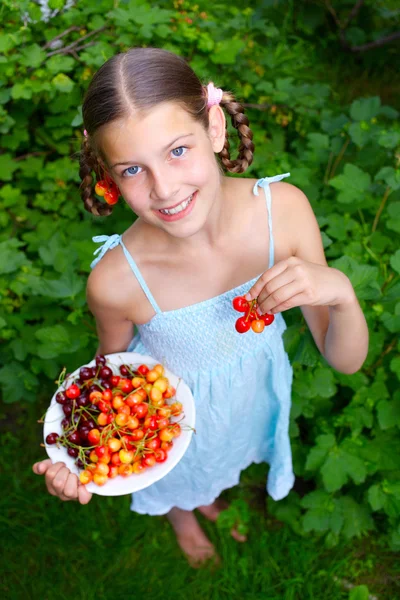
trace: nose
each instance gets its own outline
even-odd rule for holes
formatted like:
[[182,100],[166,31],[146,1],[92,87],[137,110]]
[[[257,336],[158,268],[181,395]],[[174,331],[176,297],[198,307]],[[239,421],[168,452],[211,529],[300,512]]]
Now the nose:
[[171,177],[170,173],[165,173],[164,170],[159,170],[156,172],[153,171],[152,176],[152,183],[150,195],[151,199],[157,201],[161,201],[165,202],[176,197],[178,193],[178,187],[175,181]]

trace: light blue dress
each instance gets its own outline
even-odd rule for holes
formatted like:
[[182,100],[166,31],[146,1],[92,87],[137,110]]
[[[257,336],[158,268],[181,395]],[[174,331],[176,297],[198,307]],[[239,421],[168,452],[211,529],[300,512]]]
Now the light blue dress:
[[[246,293],[259,277],[246,282],[216,297],[177,310],[161,311],[120,236],[116,234],[111,236],[95,236],[92,241],[105,243],[94,252],[99,254],[91,266],[95,265],[109,249],[120,243],[133,272],[156,313],[150,321],[137,327],[138,331],[126,350],[150,355],[186,381],[193,394],[196,406],[196,431],[185,455],[173,470],[162,479],[149,487],[132,495],[131,509],[140,514],[161,515],[167,513],[173,506],[189,511],[201,505],[209,505],[226,489],[236,485],[239,481],[241,471],[253,463],[268,462],[270,467],[267,482],[267,491],[274,500],[280,500],[288,494],[294,483],[290,443],[288,431],[291,399],[292,370],[283,344],[282,335],[286,327],[282,314],[277,314],[273,323],[260,334],[250,331],[244,334],[236,333],[235,322],[239,315],[232,307],[233,298]],[[274,247],[272,224],[270,183],[279,181],[290,174],[260,179],[254,186],[253,193],[258,196],[258,186],[265,190],[270,240],[269,268],[274,265]]]

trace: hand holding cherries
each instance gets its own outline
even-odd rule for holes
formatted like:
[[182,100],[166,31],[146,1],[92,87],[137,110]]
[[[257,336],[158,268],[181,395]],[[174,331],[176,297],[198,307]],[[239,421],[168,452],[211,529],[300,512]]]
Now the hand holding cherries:
[[235,327],[238,333],[246,333],[250,328],[256,333],[261,333],[265,327],[271,324],[274,320],[274,315],[266,313],[261,315],[257,314],[257,300],[247,301],[244,296],[239,296],[234,298],[232,303],[235,310],[239,312],[246,313],[241,317],[239,317],[236,322]]

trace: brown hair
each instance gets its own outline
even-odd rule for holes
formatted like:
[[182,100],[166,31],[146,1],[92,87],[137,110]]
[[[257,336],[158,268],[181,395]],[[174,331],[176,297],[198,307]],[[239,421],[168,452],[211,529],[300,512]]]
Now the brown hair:
[[[123,53],[117,54],[103,64],[93,77],[85,96],[82,109],[84,126],[88,134],[83,143],[80,158],[81,195],[86,209],[94,215],[109,215],[113,207],[98,200],[94,193],[93,171],[98,181],[104,178],[104,163],[95,143],[95,133],[101,126],[128,115],[134,107],[139,110],[147,110],[161,102],[176,101],[197,121],[207,129],[209,125],[207,103],[207,90],[184,59],[168,51],[155,48],[135,48]],[[240,140],[237,158],[232,160],[230,156],[228,136],[227,130],[223,149],[219,154],[224,168],[231,173],[243,173],[252,162],[254,147],[252,140],[253,135],[242,105],[228,92],[224,92],[220,105],[230,114],[233,127],[237,129]]]

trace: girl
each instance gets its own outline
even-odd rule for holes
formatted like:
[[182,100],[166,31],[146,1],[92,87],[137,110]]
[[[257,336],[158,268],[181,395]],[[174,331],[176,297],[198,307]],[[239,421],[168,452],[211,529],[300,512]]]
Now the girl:
[[[98,250],[87,285],[87,301],[96,320],[100,344],[96,354],[132,351],[153,356],[186,381],[193,391],[197,412],[196,433],[183,459],[164,479],[133,495],[132,508],[137,513],[155,515],[167,514],[181,547],[192,562],[201,562],[213,555],[215,550],[196,520],[194,508],[213,521],[225,505],[217,496],[239,482],[240,472],[253,462],[269,462],[268,493],[277,501],[288,494],[294,482],[288,432],[292,371],[281,339],[285,326],[281,311],[300,306],[318,348],[333,369],[352,374],[361,367],[367,354],[368,334],[366,323],[349,279],[339,271],[327,266],[317,222],[307,199],[299,189],[281,180],[290,174],[255,180],[224,176],[215,154],[228,172],[243,173],[253,158],[252,134],[242,106],[227,92],[203,85],[183,59],[161,49],[139,48],[112,57],[95,73],[82,106],[86,131],[81,158],[82,197],[87,210],[96,215],[109,215],[113,207],[95,198],[93,172],[102,180],[105,172],[138,218],[123,234],[93,238],[105,242]],[[48,491],[64,500],[76,499],[85,504],[92,497],[62,463],[52,464],[47,460],[33,465],[36,474],[45,474]],[[258,298],[259,312],[274,314],[274,322],[259,336],[250,331],[242,336],[234,329],[238,314],[231,305],[234,297],[246,294],[248,299]],[[224,111],[229,114],[240,138],[239,157],[231,160]],[[233,529],[231,534],[239,541],[246,539]],[[138,333],[133,337],[135,323]]]

